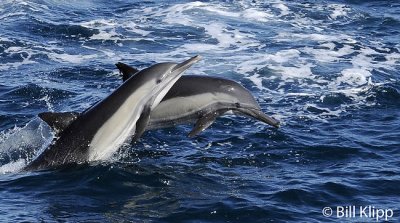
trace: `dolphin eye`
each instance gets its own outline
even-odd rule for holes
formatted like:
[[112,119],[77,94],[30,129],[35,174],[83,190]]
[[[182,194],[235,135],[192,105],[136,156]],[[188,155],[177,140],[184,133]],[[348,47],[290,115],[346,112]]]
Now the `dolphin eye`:
[[157,79],[156,82],[157,84],[161,83],[161,79]]
[[235,103],[235,105],[238,109],[239,108],[241,107],[240,103],[236,102],[238,103]]

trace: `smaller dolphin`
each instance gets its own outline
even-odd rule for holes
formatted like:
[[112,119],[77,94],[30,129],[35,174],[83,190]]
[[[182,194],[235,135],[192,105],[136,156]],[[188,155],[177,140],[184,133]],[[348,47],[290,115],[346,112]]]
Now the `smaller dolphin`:
[[133,135],[137,138],[143,133],[148,122],[151,111],[157,106],[173,85],[181,76],[183,72],[200,59],[200,57],[196,56],[179,64],[175,63],[162,63],[156,64],[139,72],[127,80],[107,97],[86,110],[81,114],[69,112],[61,113],[42,113],[38,115],[55,129],[57,135],[48,148],[44,150],[41,154],[24,168],[25,170],[40,169],[59,166],[64,164],[73,163],[83,163],[88,161],[103,160],[108,158],[129,138]]
[[[180,124],[191,123],[195,123],[194,127],[188,135],[190,138],[207,129],[215,120],[218,117],[229,111],[239,114],[252,117],[272,126],[279,127],[279,122],[273,118],[268,116],[261,111],[261,108],[250,92],[237,82],[230,80],[216,77],[204,76],[184,75],[175,83],[157,107],[151,112],[149,123],[145,130],[168,127]],[[121,62],[115,64],[120,71],[124,81],[140,71]]]

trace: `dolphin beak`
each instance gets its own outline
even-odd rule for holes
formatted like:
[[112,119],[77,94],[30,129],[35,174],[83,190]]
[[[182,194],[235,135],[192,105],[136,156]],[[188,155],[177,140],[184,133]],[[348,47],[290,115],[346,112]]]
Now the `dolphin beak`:
[[183,62],[176,65],[171,71],[171,73],[173,72],[180,73],[184,72],[186,70],[195,63],[201,60],[201,56],[197,55]]
[[184,71],[191,67],[194,63],[198,62],[201,58],[201,57],[197,55],[183,62],[178,64],[176,63],[167,63],[168,66],[170,66],[163,74],[162,80],[163,78],[163,83],[159,85],[158,90],[158,95],[156,95],[154,102],[152,105],[151,109],[153,109],[160,103],[162,99],[168,92],[176,82],[182,75]]
[[257,109],[246,109],[242,108],[238,110],[244,114],[252,117],[256,119],[274,127],[279,128],[280,124],[281,123],[277,120],[263,113],[261,110]]

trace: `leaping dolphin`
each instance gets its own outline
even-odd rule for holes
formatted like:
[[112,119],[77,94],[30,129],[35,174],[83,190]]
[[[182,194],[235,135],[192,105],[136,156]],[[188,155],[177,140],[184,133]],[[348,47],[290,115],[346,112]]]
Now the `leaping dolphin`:
[[128,138],[134,134],[137,139],[143,133],[149,120],[150,112],[157,106],[173,85],[181,76],[183,72],[200,59],[199,55],[179,64],[173,63],[160,63],[152,66],[137,73],[128,79],[110,95],[81,114],[73,113],[44,113],[39,116],[47,121],[52,127],[57,129],[57,136],[48,148],[44,150],[41,154],[24,168],[25,170],[40,169],[58,166],[69,163],[83,163],[89,161],[108,159],[121,145]]
[[[211,125],[217,117],[229,111],[233,111],[234,113],[252,117],[272,126],[279,127],[279,121],[263,113],[260,106],[249,91],[237,82],[231,80],[215,77],[206,76],[184,75],[173,85],[161,102],[150,114],[150,121],[145,130],[168,127],[180,124],[191,123],[195,123],[194,127],[188,135],[192,137],[203,131]],[[122,74],[123,82],[140,71],[123,63],[117,63],[116,65]]]

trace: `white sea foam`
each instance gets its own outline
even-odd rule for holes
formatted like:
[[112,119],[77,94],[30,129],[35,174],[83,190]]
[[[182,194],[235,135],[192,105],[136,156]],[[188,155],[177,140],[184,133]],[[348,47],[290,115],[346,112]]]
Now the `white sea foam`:
[[135,41],[141,39],[135,38],[130,38],[125,36],[117,31],[118,28],[123,28],[128,31],[132,33],[137,34],[144,37],[150,34],[152,31],[147,31],[143,29],[136,23],[129,20],[129,17],[127,17],[128,20],[104,19],[97,19],[89,21],[77,23],[74,23],[74,25],[79,25],[86,28],[93,29],[97,30],[100,33],[94,34],[89,38],[92,40],[110,40],[115,42],[121,45],[120,41],[132,40]]
[[21,61],[16,62],[12,62],[4,63],[0,65],[0,70],[7,70],[13,68],[17,68],[23,65],[33,64],[37,62],[33,60],[32,61],[32,56],[36,54],[37,54],[38,51],[25,47],[17,47],[13,46],[15,47],[10,47],[4,50],[4,53],[7,54],[19,54],[21,59]]
[[[386,60],[386,64],[391,66],[396,65],[400,65],[400,53],[390,53],[392,54],[387,54],[384,56]],[[399,48],[398,51],[400,51]]]
[[95,40],[120,40],[121,38],[119,34],[114,30],[117,26],[117,25],[116,21],[109,19],[110,20],[102,19],[97,19],[91,21],[79,23],[78,25],[80,25],[83,27],[100,30],[99,31],[99,33],[91,36],[90,39]]
[[301,51],[308,54],[312,56],[317,59],[318,59],[318,62],[330,63],[337,62],[344,59],[343,58],[343,57],[351,54],[355,52],[354,51],[353,47],[349,45],[345,45],[342,47],[336,50],[334,50],[335,44],[333,43],[327,42],[329,43],[324,43],[319,45],[324,48],[317,48],[317,49],[309,47],[306,47]]
[[344,43],[351,43],[353,44],[357,42],[357,41],[352,38],[351,36],[344,34],[337,34],[333,35],[331,34],[311,33],[296,33],[280,32],[275,38],[276,41],[281,42],[290,42],[295,40],[296,41],[303,40],[310,41],[325,42],[340,41]]
[[371,76],[371,72],[363,68],[350,68],[341,71],[341,76],[337,78],[336,82],[339,84],[344,83],[352,85],[362,85],[366,83],[367,83],[367,78]]
[[249,76],[248,75],[248,79],[249,79],[254,83],[257,88],[262,89],[263,89],[262,82],[263,79],[261,78],[259,74],[256,73],[256,74]]
[[315,94],[311,93],[307,93],[303,92],[299,93],[294,93],[290,92],[285,95],[290,96],[295,96],[304,97],[315,96]]
[[89,61],[97,57],[96,55],[83,55],[79,54],[75,55],[64,53],[52,53],[48,54],[49,58],[55,61],[63,63],[73,63],[78,64],[82,63],[86,61]]
[[[33,58],[37,55],[41,55],[46,54],[48,58],[54,61],[64,63],[83,63],[98,57],[98,55],[94,54],[89,55],[77,54],[70,54],[64,51],[64,49],[56,45],[58,43],[51,43],[44,45],[40,43],[34,42],[25,42],[23,46],[11,46],[5,49],[4,52],[5,54],[14,55],[18,55],[22,60],[15,62],[11,62],[5,63],[0,65],[0,70],[15,69],[19,68],[21,66],[25,65],[34,64],[38,62]],[[10,39],[9,42],[13,42]]]
[[150,34],[151,33],[153,32],[151,31],[147,31],[143,29],[140,28],[140,26],[137,26],[139,25],[133,22],[127,21],[129,22],[124,23],[123,26],[124,27],[128,30],[134,33],[138,34],[142,36],[146,36]]
[[[287,2],[275,0],[267,2],[245,1],[228,3],[218,2],[209,2],[165,3],[167,7],[139,7],[126,12],[120,17],[97,19],[73,24],[100,32],[86,39],[82,38],[84,51],[79,54],[74,54],[62,48],[45,50],[52,60],[62,63],[83,63],[94,60],[117,60],[129,58],[144,62],[157,61],[174,61],[196,54],[203,54],[205,59],[188,72],[192,74],[222,74],[226,75],[230,72],[242,75],[249,80],[261,91],[268,94],[275,92],[279,101],[290,93],[299,95],[320,94],[355,88],[368,84],[368,80],[373,79],[374,71],[382,71],[393,68],[399,64],[399,53],[385,49],[386,45],[378,39],[366,41],[350,32],[335,32],[330,25],[340,19],[351,19],[353,12],[350,6],[339,4],[322,4]],[[201,32],[197,38],[186,39],[180,36],[161,36],[154,28],[181,32],[187,30]],[[117,47],[98,47],[90,43],[94,40],[114,41],[115,46],[129,46],[133,53],[125,51],[119,52]],[[151,46],[148,50],[131,43],[143,40],[153,43],[168,45],[167,49],[152,51]],[[266,30],[274,23],[282,24],[285,28],[277,27],[269,33],[259,28],[266,24]],[[309,16],[311,12],[329,16],[329,20],[320,20]],[[273,89],[269,89],[264,85],[268,81],[278,82]],[[331,74],[321,71],[324,66],[329,66]],[[10,48],[8,52],[20,52],[24,49]],[[335,63],[339,65],[335,70],[331,67]],[[296,91],[291,91],[290,86],[295,86]],[[375,59],[376,55],[380,57],[379,63]],[[375,46],[373,50],[368,44]],[[51,44],[58,45],[57,41]]]
[[[136,58],[156,60],[161,58],[168,60],[172,57],[180,57],[191,53],[210,54],[212,59],[205,62],[207,66],[201,70],[195,70],[199,73],[208,73],[203,69],[231,70],[243,75],[253,82],[255,86],[262,90],[269,91],[263,87],[263,80],[281,79],[280,88],[287,83],[298,83],[300,88],[304,88],[306,92],[299,92],[299,94],[308,94],[308,88],[319,88],[325,92],[343,89],[343,84],[351,86],[358,86],[367,83],[372,74],[373,69],[387,68],[396,63],[399,54],[383,55],[388,60],[379,65],[371,59],[374,53],[370,48],[362,47],[361,50],[355,49],[355,45],[361,45],[351,33],[332,33],[327,23],[310,18],[307,14],[300,12],[288,21],[294,27],[287,31],[278,31],[278,35],[270,39],[270,41],[291,43],[305,41],[313,43],[303,47],[288,49],[281,49],[272,53],[264,49],[268,46],[259,40],[262,36],[253,33],[244,26],[238,26],[229,22],[238,19],[242,22],[260,22],[279,21],[280,17],[292,13],[291,6],[302,7],[306,10],[329,12],[332,20],[347,17],[351,11],[349,7],[340,4],[322,5],[290,3],[279,1],[275,1],[268,3],[263,3],[248,1],[244,1],[236,4],[228,5],[223,3],[205,2],[193,2],[173,5],[164,9],[152,8],[144,10],[147,17],[160,18],[163,23],[160,25],[179,25],[203,28],[206,35],[211,39],[216,40],[216,43],[193,41],[186,43],[170,52],[160,53],[147,53]],[[314,73],[313,68],[324,63],[339,63],[344,64],[335,71],[333,81]],[[265,77],[261,72],[265,68],[270,70],[269,76]],[[271,8],[279,9],[278,16],[274,14]],[[212,61],[216,58],[221,58],[218,62]],[[263,11],[260,10],[260,4],[263,4]],[[290,93],[283,90],[282,94]]]
[[262,22],[267,22],[271,20],[274,16],[273,14],[265,12],[266,11],[261,11],[257,9],[253,8],[245,9],[241,16],[242,17],[250,20]]
[[208,14],[214,14],[214,16],[225,17],[236,19],[244,19],[250,21],[263,22],[267,22],[271,20],[274,16],[272,13],[268,12],[268,9],[260,10],[256,8],[250,7],[246,7],[241,11],[231,9],[220,4],[210,3],[194,2],[187,3],[174,5],[164,10],[159,11],[153,15],[159,16],[164,15],[163,21],[170,24],[179,24],[189,26],[194,26],[198,25],[198,21],[194,19],[189,12],[193,10],[201,10]]
[[280,2],[278,3],[276,3],[272,5],[275,8],[279,9],[281,12],[280,11],[280,16],[284,16],[289,14],[290,12],[290,10],[284,3]]
[[[106,57],[110,58],[114,58],[115,60],[119,60],[123,58],[120,54],[116,54],[116,53],[110,50],[106,49],[99,48],[86,46],[87,45],[83,45],[82,47],[88,49],[99,52],[103,53]],[[99,57],[99,55],[97,54],[92,54],[93,58]],[[86,58],[89,59],[91,58]]]
[[348,13],[350,10],[346,5],[340,4],[331,4],[327,7],[333,10],[331,14],[330,13],[330,18],[335,20],[339,17],[344,17],[348,15]]

